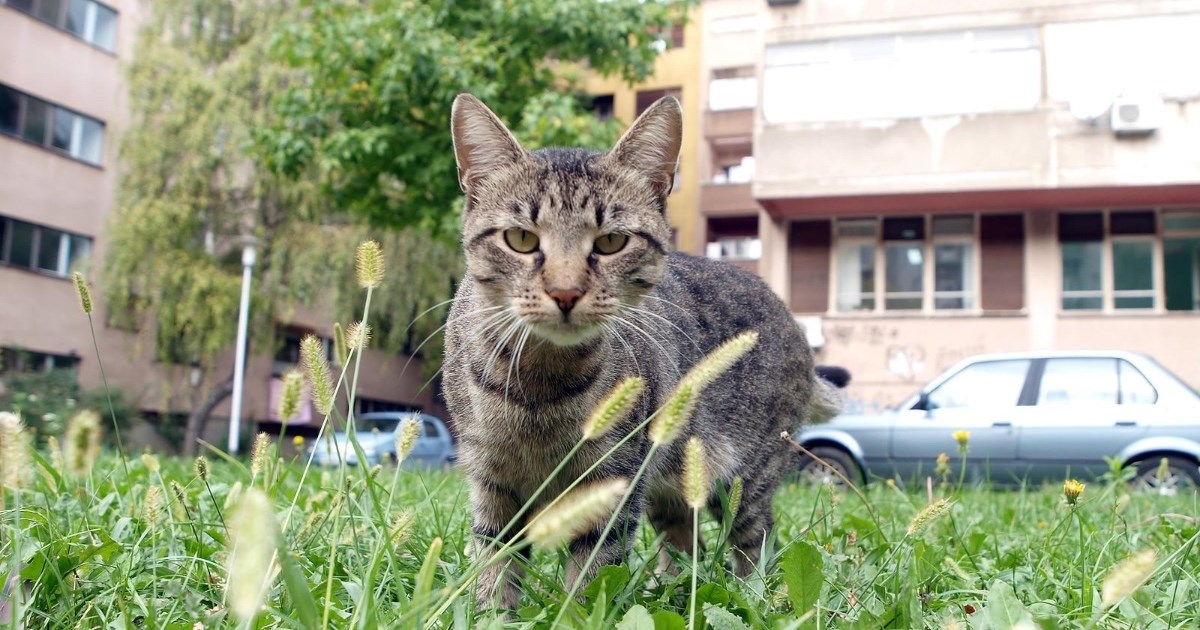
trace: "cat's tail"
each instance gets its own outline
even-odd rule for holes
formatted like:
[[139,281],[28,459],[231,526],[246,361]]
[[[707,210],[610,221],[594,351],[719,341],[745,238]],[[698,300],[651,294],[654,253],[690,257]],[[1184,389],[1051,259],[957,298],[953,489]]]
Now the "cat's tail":
[[808,422],[810,424],[817,424],[826,422],[840,413],[844,405],[844,397],[841,391],[851,380],[851,373],[843,367],[819,365],[813,368],[818,378],[814,379],[814,389]]

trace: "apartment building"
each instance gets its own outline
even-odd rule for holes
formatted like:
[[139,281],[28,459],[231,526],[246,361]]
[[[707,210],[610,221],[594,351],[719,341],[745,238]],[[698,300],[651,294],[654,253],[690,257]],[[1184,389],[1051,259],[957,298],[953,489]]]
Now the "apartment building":
[[[113,208],[118,172],[119,133],[128,116],[122,65],[130,59],[143,4],[133,0],[0,0],[0,337],[0,371],[72,368],[84,389],[100,388],[101,377],[86,319],[81,312],[69,274],[77,269],[93,275],[105,253],[105,224]],[[128,394],[149,418],[178,422],[200,398],[197,371],[190,365],[154,361],[151,338],[108,326],[102,296],[97,295],[96,334],[110,385]],[[282,373],[297,362],[300,336],[308,332],[329,336],[329,317],[300,309],[280,319],[277,339],[255,340],[246,371],[243,427],[278,425],[275,403]],[[421,375],[420,361],[369,351],[364,358],[357,405],[360,411],[424,409],[436,413],[442,410]],[[229,413],[228,403],[217,408],[204,438],[223,445]],[[221,358],[212,378],[222,379],[233,372],[233,349]],[[318,419],[308,404],[291,425],[314,427]]]
[[704,1],[701,72],[706,109],[702,134],[700,213],[708,253],[757,269],[807,327],[825,362],[845,365],[856,374],[851,394],[862,409],[894,403],[956,360],[982,352],[1039,349],[1119,348],[1149,353],[1194,385],[1200,385],[1200,79],[1191,61],[1200,57],[1200,1],[1007,0],[914,2],[806,0]]
[[657,58],[654,73],[636,85],[628,84],[618,77],[602,77],[590,75],[584,80],[584,89],[593,96],[593,109],[601,119],[615,118],[628,125],[658,99],[668,95],[678,97],[683,108],[684,128],[675,187],[668,200],[668,215],[674,234],[676,250],[699,254],[703,249],[703,234],[696,210],[699,181],[698,150],[702,111],[700,93],[701,89],[699,64],[701,49],[700,25],[702,8],[698,5],[688,8],[686,23],[682,21],[660,36],[662,54]]

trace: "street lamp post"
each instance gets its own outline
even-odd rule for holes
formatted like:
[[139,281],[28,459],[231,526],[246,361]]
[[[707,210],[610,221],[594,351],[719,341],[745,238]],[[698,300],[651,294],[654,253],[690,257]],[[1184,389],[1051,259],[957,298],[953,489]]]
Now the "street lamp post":
[[247,339],[248,317],[252,272],[256,262],[256,240],[251,237],[244,240],[242,256],[243,274],[235,355],[234,377],[228,439],[228,453],[233,454],[238,453],[243,394],[244,374]]

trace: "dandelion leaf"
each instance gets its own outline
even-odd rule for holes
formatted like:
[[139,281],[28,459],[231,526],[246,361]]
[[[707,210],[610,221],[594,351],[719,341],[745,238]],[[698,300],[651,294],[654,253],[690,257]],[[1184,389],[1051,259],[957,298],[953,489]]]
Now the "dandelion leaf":
[[617,630],[656,630],[655,620],[644,606],[640,605],[635,605],[627,611],[623,618],[616,626]]
[[1026,623],[1032,623],[1032,617],[1030,613],[1018,599],[1011,585],[1001,580],[996,580],[992,584],[988,594],[985,614],[992,630],[1007,630],[1019,624]]
[[714,630],[750,630],[750,627],[741,618],[726,610],[710,603],[704,605],[703,613],[708,623]]
[[600,569],[595,577],[583,591],[584,598],[594,601],[602,592],[610,595],[620,593],[630,581],[631,575],[628,567],[621,565],[608,565]]
[[824,562],[821,552],[812,544],[798,540],[784,555],[781,566],[785,583],[788,589],[788,597],[796,614],[801,615],[815,607],[819,599],[824,582],[823,567]]
[[686,626],[686,622],[684,618],[677,613],[670,611],[658,611],[653,614],[654,626],[654,630],[685,630]]

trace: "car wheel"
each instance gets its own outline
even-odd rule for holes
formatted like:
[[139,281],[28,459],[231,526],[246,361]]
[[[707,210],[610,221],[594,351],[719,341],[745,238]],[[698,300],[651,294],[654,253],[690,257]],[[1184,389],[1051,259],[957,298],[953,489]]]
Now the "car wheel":
[[[844,450],[834,447],[815,447],[809,450],[814,457],[804,456],[804,460],[799,470],[801,480],[818,485],[838,487],[846,487],[848,481],[852,484],[858,484],[861,479],[860,472],[852,457]],[[817,457],[824,462],[818,461]]]
[[1148,493],[1166,496],[1174,496],[1182,492],[1195,492],[1200,486],[1200,470],[1195,462],[1178,457],[1148,458],[1136,464],[1137,473],[1131,484],[1134,489]]

